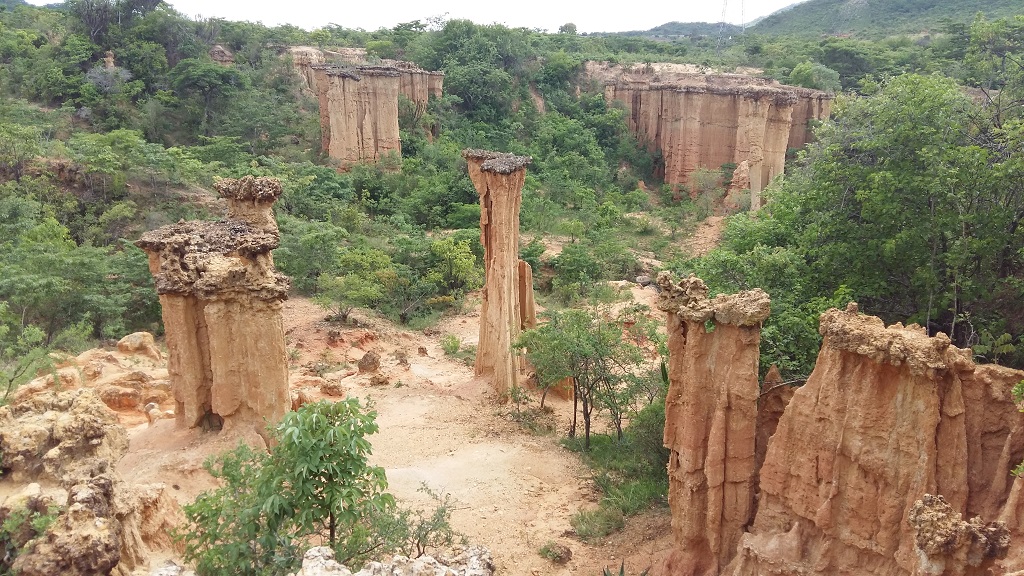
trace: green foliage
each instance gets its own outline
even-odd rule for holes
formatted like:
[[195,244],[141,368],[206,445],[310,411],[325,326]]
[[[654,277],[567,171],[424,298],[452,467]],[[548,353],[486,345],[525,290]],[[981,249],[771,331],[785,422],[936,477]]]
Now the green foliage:
[[584,449],[590,449],[592,417],[595,407],[607,410],[621,440],[623,435],[622,422],[631,402],[629,380],[644,359],[641,350],[632,340],[623,337],[622,320],[608,321],[583,310],[568,310],[561,313],[551,313],[546,324],[521,334],[514,347],[526,351],[527,357],[536,370],[539,386],[546,393],[551,386],[568,378],[572,378],[574,387],[574,410],[569,436],[576,437],[577,412],[583,416]]
[[441,347],[445,354],[451,356],[457,354],[461,347],[461,341],[459,337],[453,334],[446,334],[441,337]]
[[794,67],[789,76],[789,83],[793,85],[820,90],[835,92],[839,91],[842,87],[839,73],[823,65],[808,61],[806,61]]
[[598,508],[579,511],[570,518],[570,524],[578,537],[585,541],[593,541],[604,537],[620,530],[625,526],[625,520],[621,511],[611,506],[599,506]]
[[300,544],[311,535],[328,533],[330,546],[341,546],[351,555],[368,552],[369,537],[362,523],[366,518],[380,513],[394,503],[393,498],[382,491],[387,487],[383,469],[368,465],[370,445],[365,436],[376,432],[375,413],[363,413],[356,399],[336,403],[322,402],[304,405],[300,411],[289,413],[273,431],[274,447],[269,454],[259,453],[243,445],[207,465],[207,469],[225,484],[219,489],[201,494],[194,503],[184,507],[187,523],[180,535],[185,544],[185,557],[194,564],[200,574],[281,574],[297,565]]
[[393,497],[383,491],[387,485],[383,469],[367,463],[371,448],[366,436],[376,432],[375,412],[363,412],[356,398],[334,403],[323,401],[303,406],[299,411],[288,413],[272,433],[274,442],[270,453],[256,452],[244,445],[206,464],[209,471],[223,482],[222,488],[201,494],[194,503],[184,506],[187,524],[177,536],[185,543],[185,556],[201,575],[234,574],[282,575],[300,565],[302,549],[323,536],[335,550],[339,561],[353,565],[383,554],[402,553],[416,558],[431,549],[449,546],[462,537],[449,526],[453,504],[450,497],[424,489],[438,505],[432,512],[397,508]]
[[6,509],[0,510],[0,563],[0,574],[14,574],[12,567],[18,556],[24,552],[31,540],[45,533],[48,528],[56,519],[59,511],[56,507],[51,509],[44,503],[38,500],[29,500],[24,508]]

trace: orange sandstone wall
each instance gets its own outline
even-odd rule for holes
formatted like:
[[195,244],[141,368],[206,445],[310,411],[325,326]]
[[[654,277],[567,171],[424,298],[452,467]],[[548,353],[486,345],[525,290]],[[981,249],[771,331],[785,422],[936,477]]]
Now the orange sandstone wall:
[[1008,472],[1024,458],[1024,420],[1009,392],[1024,372],[997,366],[975,366],[969,350],[956,349],[942,333],[931,338],[918,326],[886,325],[877,318],[861,314],[853,303],[844,311],[832,309],[821,316],[820,330],[825,339],[813,373],[789,398],[759,393],[756,378],[760,322],[767,317],[767,296],[751,292],[708,299],[705,284],[693,277],[674,283],[664,274],[657,279],[662,289],[659,307],[668,313],[671,384],[666,406],[665,445],[670,448],[670,492],[676,548],[660,571],[672,575],[793,576],[809,574],[908,576],[996,575],[1018,573],[1024,568],[1024,484]]
[[751,192],[758,193],[775,177],[783,172],[787,148],[801,148],[809,139],[808,121],[827,118],[832,97],[822,92],[785,86],[758,79],[735,76],[692,75],[675,77],[672,82],[664,83],[643,75],[623,78],[605,85],[606,100],[623,102],[628,107],[630,128],[651,150],[661,151],[664,158],[665,179],[667,183],[685,185],[691,173],[700,168],[718,169],[722,164],[747,162],[749,168]]

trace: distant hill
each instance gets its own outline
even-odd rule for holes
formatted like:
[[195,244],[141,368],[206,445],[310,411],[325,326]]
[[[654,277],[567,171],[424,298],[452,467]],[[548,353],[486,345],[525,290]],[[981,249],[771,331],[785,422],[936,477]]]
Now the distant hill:
[[747,32],[771,35],[800,35],[804,36],[849,35],[871,38],[903,33],[914,33],[936,29],[946,22],[970,23],[977,12],[983,12],[989,19],[1024,14],[1024,4],[1018,0],[810,0],[779,11],[760,20],[754,25],[747,28]]
[[24,0],[0,0],[0,8],[5,8],[10,9],[19,6],[28,5]]
[[672,21],[648,30],[616,32],[599,32],[587,34],[593,36],[601,36],[608,37],[613,36],[636,37],[659,41],[670,41],[685,38],[714,37],[722,35],[729,36],[741,33],[743,29],[739,26],[727,23],[687,22]]

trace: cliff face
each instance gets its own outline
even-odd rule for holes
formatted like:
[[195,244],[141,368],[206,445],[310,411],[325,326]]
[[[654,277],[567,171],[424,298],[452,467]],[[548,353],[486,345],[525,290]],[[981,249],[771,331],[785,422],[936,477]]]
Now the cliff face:
[[430,96],[441,97],[444,73],[423,70],[408,62],[385,60],[381,65],[355,64],[344,65],[328,64],[328,56],[335,60],[343,59],[344,55],[337,53],[327,53],[311,47],[293,47],[290,52],[294,65],[318,100],[322,135],[322,148],[330,157],[339,161],[343,169],[359,162],[376,162],[390,152],[401,153],[398,122],[398,99],[399,93],[415,103],[419,114],[425,112]]
[[[693,276],[675,285],[663,272],[657,280],[663,292],[658,307],[667,312],[670,356],[669,373],[671,383],[666,400],[665,445],[671,450],[668,471],[670,483],[669,496],[676,550],[668,561],[668,574],[716,574],[728,561],[753,513],[755,436],[757,410],[760,325],[769,314],[769,298],[761,289],[709,301],[707,285]],[[714,323],[711,332],[705,328],[709,322]]]
[[261,431],[267,422],[274,423],[287,411],[289,401],[287,363],[281,308],[289,287],[288,279],[275,270],[270,251],[278,246],[279,236],[271,207],[282,191],[276,179],[246,177],[240,180],[223,179],[215,185],[229,203],[228,220],[213,222],[187,222],[170,225],[145,234],[136,244],[147,252],[161,302],[166,342],[169,350],[168,369],[176,405],[175,415],[180,426],[230,426],[248,422]]
[[783,172],[787,148],[800,148],[810,139],[808,121],[828,118],[832,97],[822,92],[786,86],[765,80],[735,75],[676,74],[663,83],[658,75],[621,76],[605,85],[606,100],[623,102],[629,111],[630,128],[650,149],[663,152],[666,184],[686,185],[691,173],[701,167],[716,170],[725,163],[748,164],[750,192],[757,195],[775,177]]
[[[666,444],[670,449],[670,499],[677,550],[663,567],[666,573],[743,576],[816,574],[845,575],[987,574],[1001,574],[1024,568],[1020,552],[1008,552],[1007,540],[1024,537],[1021,481],[1009,475],[1009,470],[1024,458],[1024,420],[1011,399],[1010,390],[1024,372],[995,366],[975,366],[968,350],[956,349],[944,335],[929,337],[920,327],[886,326],[879,319],[859,314],[853,304],[847,311],[831,310],[821,316],[822,349],[810,378],[785,402],[767,381],[760,398],[756,381],[758,325],[768,314],[755,313],[759,299],[748,293],[708,301],[703,283],[694,278],[676,284],[659,277],[663,289],[660,307],[668,312],[671,386],[666,409]],[[741,314],[729,312],[730,302],[744,303]],[[708,335],[703,327],[711,319],[715,330]]]
[[314,66],[315,90],[321,103],[321,127],[325,128],[323,146],[329,156],[339,161],[343,169],[360,162],[376,163],[388,153],[401,154],[398,118],[398,96],[401,83],[401,74],[393,68],[370,66],[360,66],[353,69],[327,65]]
[[522,367],[522,359],[513,354],[511,347],[523,327],[536,320],[533,305],[532,274],[528,278],[521,278],[524,263],[518,259],[520,210],[526,166],[531,162],[531,158],[479,150],[464,150],[470,177],[480,196],[481,214],[481,240],[485,254],[485,282],[482,295],[481,321],[475,366],[476,375],[491,375],[493,388],[499,397],[505,396],[517,383],[517,374]]

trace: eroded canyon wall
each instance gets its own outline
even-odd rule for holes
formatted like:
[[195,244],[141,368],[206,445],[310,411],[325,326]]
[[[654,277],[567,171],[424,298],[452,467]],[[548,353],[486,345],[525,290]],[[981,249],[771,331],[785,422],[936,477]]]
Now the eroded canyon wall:
[[214,185],[229,205],[227,220],[179,222],[144,234],[136,244],[146,251],[161,303],[168,354],[168,370],[176,405],[175,416],[180,427],[253,424],[261,432],[267,423],[276,423],[289,408],[287,360],[281,310],[290,282],[274,268],[271,251],[279,245],[279,233],[271,207],[281,193],[281,183],[275,179],[246,177],[239,180],[223,179]]
[[[845,311],[829,310],[819,320],[824,341],[814,371],[788,402],[775,400],[769,383],[760,398],[756,379],[759,324],[768,315],[760,313],[759,297],[744,294],[707,300],[704,284],[693,277],[674,284],[667,276],[658,278],[663,290],[659,307],[668,312],[671,385],[666,406],[665,444],[671,451],[669,474],[676,550],[662,567],[662,573],[678,575],[793,576],[806,574],[902,576],[1008,574],[1024,569],[1020,543],[1024,535],[1023,482],[1010,476],[1010,469],[1024,458],[1024,420],[1009,392],[1024,372],[997,366],[975,366],[970,351],[956,348],[944,334],[930,337],[920,327],[886,326],[877,318],[860,314],[854,303]],[[731,313],[730,303],[742,303],[742,313]]]
[[523,327],[535,322],[532,273],[525,277],[529,265],[519,260],[519,233],[520,211],[526,167],[532,158],[488,151],[466,149],[462,153],[467,160],[469,175],[480,197],[481,215],[481,243],[484,248],[485,284],[483,288],[479,336],[475,366],[476,375],[491,376],[493,389],[499,397],[505,397],[518,382],[518,373],[524,367],[523,359],[511,349]]
[[340,53],[327,53],[312,47],[293,47],[290,51],[293,63],[317,99],[319,105],[322,140],[322,149],[339,162],[342,170],[360,162],[376,162],[389,153],[401,154],[398,120],[400,94],[416,104],[418,114],[425,112],[430,97],[440,97],[442,93],[444,73],[425,71],[408,62],[387,60],[378,65],[362,63],[335,64],[328,61],[344,58]]
[[649,149],[663,153],[666,184],[688,185],[690,175],[699,168],[717,170],[724,164],[746,164],[750,189],[755,196],[773,179],[783,172],[787,149],[803,147],[810,139],[809,122],[828,118],[832,97],[824,92],[781,85],[772,81],[738,75],[676,74],[663,81],[656,75],[625,75],[607,82],[604,93],[608,101],[621,101],[628,109],[630,129]]

